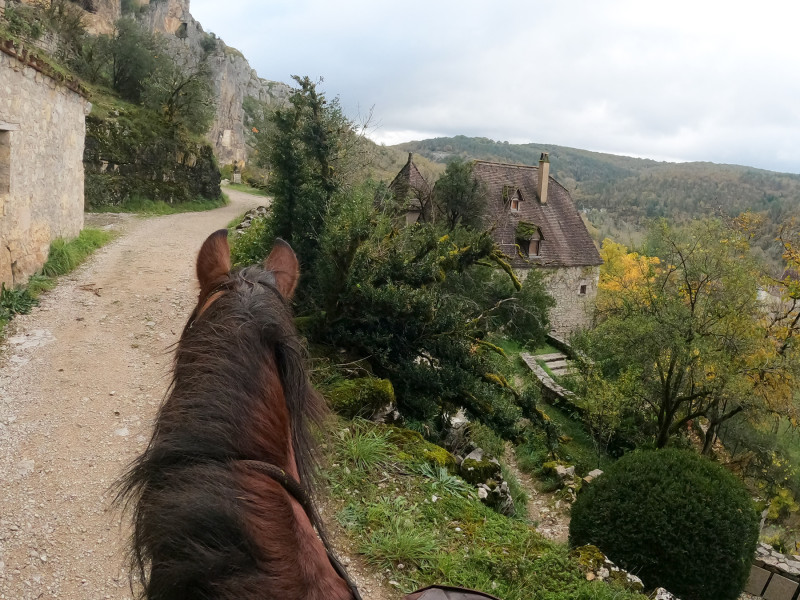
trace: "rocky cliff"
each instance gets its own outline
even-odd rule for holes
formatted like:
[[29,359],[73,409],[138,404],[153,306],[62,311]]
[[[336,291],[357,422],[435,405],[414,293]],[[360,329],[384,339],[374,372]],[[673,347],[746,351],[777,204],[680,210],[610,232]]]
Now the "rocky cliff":
[[[220,165],[246,162],[248,153],[245,134],[243,102],[246,97],[252,97],[271,105],[280,105],[286,102],[292,90],[287,84],[261,79],[242,54],[211,34],[205,32],[200,24],[191,16],[189,0],[141,0],[142,10],[136,15],[150,30],[163,34],[174,52],[189,64],[205,58],[210,65],[216,94],[216,115],[208,136]],[[121,0],[94,0],[94,14],[87,15],[87,21],[92,32],[103,33],[113,30],[113,24],[121,15]]]

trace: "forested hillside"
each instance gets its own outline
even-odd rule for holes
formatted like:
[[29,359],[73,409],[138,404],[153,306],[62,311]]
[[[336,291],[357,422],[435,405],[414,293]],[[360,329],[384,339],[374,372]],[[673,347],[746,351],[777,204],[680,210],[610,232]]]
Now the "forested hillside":
[[765,220],[764,229],[757,234],[756,245],[764,250],[766,258],[777,268],[780,253],[773,243],[777,225],[800,212],[800,175],[779,173],[742,166],[717,164],[704,162],[674,163],[619,156],[541,143],[511,144],[488,139],[457,136],[452,138],[438,138],[401,144],[393,148],[414,152],[433,160],[443,162],[455,157],[524,164],[536,164],[542,151],[550,152],[552,175],[570,190],[579,209],[584,210],[598,231],[593,233],[599,238],[609,236],[634,245],[649,219],[667,217],[680,222],[707,215],[734,216],[748,209],[762,214]]

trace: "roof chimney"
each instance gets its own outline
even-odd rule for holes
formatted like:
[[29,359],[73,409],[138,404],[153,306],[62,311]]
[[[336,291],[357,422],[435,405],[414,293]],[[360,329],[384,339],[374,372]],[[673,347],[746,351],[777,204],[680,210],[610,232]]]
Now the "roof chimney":
[[411,164],[412,162],[413,153],[411,152],[409,152],[408,157],[408,163],[406,164]]
[[549,171],[550,167],[549,158],[549,153],[544,152],[540,155],[538,174],[538,193],[541,204],[547,204],[547,198],[549,179]]

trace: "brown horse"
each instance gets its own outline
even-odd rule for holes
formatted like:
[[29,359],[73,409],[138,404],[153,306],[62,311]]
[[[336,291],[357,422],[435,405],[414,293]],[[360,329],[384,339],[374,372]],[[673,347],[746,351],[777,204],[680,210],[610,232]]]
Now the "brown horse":
[[[303,349],[293,324],[289,303],[299,278],[298,262],[289,245],[279,239],[263,265],[232,271],[226,230],[217,231],[204,242],[196,262],[200,290],[198,302],[178,342],[171,388],[160,409],[150,444],[120,481],[118,500],[132,508],[134,522],[131,543],[132,573],[139,575],[147,600],[359,600],[360,596],[329,548],[308,490],[313,478],[312,440],[307,426],[322,417],[325,405],[309,384],[305,370]],[[415,593],[409,598],[488,598],[451,589],[443,588]]]
[[120,482],[120,500],[132,506],[134,523],[131,545],[134,570],[140,575],[147,600],[240,600],[272,598],[291,600],[348,600],[354,597],[347,582],[336,571],[300,502],[276,479],[264,474],[263,464],[274,467],[307,486],[312,482],[312,444],[307,425],[321,416],[324,404],[309,384],[304,367],[304,354],[293,324],[289,303],[299,276],[297,259],[287,243],[278,240],[263,266],[232,271],[226,230],[217,231],[204,242],[196,262],[200,291],[198,303],[178,342],[171,389],[159,412],[151,442]]

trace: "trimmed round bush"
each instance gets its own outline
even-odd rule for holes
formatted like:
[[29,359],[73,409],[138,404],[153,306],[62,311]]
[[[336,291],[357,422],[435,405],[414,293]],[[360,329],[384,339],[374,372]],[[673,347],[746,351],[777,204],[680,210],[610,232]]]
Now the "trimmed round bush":
[[683,600],[735,600],[744,588],[753,558],[758,536],[758,515],[744,484],[721,466],[691,451],[667,449],[635,452],[624,456],[603,475],[584,488],[571,510],[570,545],[576,547],[588,544],[596,545],[614,562],[640,577],[648,589],[663,587]]

